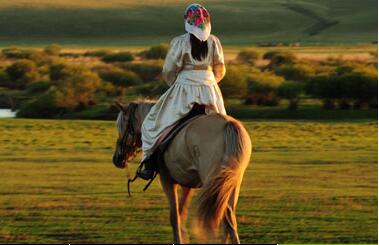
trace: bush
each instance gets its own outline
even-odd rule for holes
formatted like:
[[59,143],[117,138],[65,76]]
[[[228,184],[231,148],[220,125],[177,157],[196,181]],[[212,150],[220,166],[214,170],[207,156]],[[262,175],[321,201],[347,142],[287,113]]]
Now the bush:
[[257,93],[253,92],[246,96],[244,104],[246,105],[250,105],[269,106],[276,106],[279,104],[280,100],[277,95],[273,92],[263,93]]
[[162,76],[161,76],[163,64],[163,60],[158,60],[154,61],[139,63],[126,63],[121,65],[122,68],[128,70],[132,71],[139,75],[140,79],[141,77],[144,82],[150,82],[160,80],[162,80]]
[[296,82],[290,81],[286,81],[280,85],[277,89],[277,95],[282,98],[289,100],[289,105],[288,109],[293,110],[297,109],[298,108],[299,98],[300,95],[303,91],[303,84]]
[[101,58],[105,56],[110,55],[112,52],[108,50],[104,49],[99,50],[89,51],[88,51],[84,53],[84,56],[89,57],[97,57]]
[[30,49],[25,49],[11,48],[7,48],[2,50],[2,55],[7,58],[20,59],[30,59],[34,54],[38,52],[38,51]]
[[46,53],[48,55],[54,56],[58,56],[60,53],[62,49],[59,45],[53,44],[51,45],[50,45],[44,48],[44,53]]
[[57,98],[56,100],[57,95],[55,89],[51,89],[43,94],[21,105],[21,106],[16,115],[17,117],[36,118],[50,118],[58,115],[64,112],[65,110],[64,108],[60,108],[57,104]]
[[39,81],[31,83],[26,86],[26,91],[31,94],[33,94],[45,92],[49,89],[51,84],[50,81]]
[[148,59],[163,59],[166,57],[168,50],[168,45],[166,44],[159,44],[161,45],[153,46],[148,50],[144,51],[143,50],[140,54],[141,57]]
[[169,87],[164,81],[160,80],[161,81],[156,81],[146,84],[142,85],[137,87],[136,92],[144,96],[155,97],[162,95],[165,91],[166,92]]
[[332,107],[330,101],[339,101],[340,108],[347,109],[351,107],[351,101],[355,101],[354,104],[355,108],[359,108],[365,104],[369,105],[371,101],[377,100],[377,90],[378,86],[377,81],[377,70],[372,67],[355,67],[351,68],[344,66],[336,69],[336,72],[328,75],[319,75],[312,78],[308,83],[306,89],[307,93],[326,102],[325,107],[330,108]]
[[275,51],[272,51],[265,53],[263,57],[266,59],[270,60],[270,62],[267,66],[268,69],[272,69],[279,66],[284,65],[289,65],[295,63],[296,59],[296,58],[292,53],[286,52]]
[[129,52],[117,52],[119,53],[114,53],[108,54],[102,57],[102,61],[107,62],[105,63],[120,62],[126,62],[133,61],[134,59],[133,55]]
[[104,68],[98,68],[98,73],[101,78],[106,81],[110,82],[115,85],[118,86],[126,87],[139,84],[143,82],[142,81],[140,77],[135,73],[131,71],[126,71],[122,69],[118,68],[108,68],[102,67]]
[[241,68],[235,66],[231,66],[230,68],[229,66],[225,76],[220,83],[220,87],[222,92],[225,97],[230,98],[240,98],[246,95],[247,89],[247,84],[246,77],[247,79],[247,74],[243,72]]
[[311,66],[303,64],[297,64],[293,65],[285,65],[275,68],[275,74],[282,76],[287,80],[300,81],[300,82],[308,80],[309,78],[315,74],[315,71]]
[[241,63],[247,64],[254,65],[256,61],[257,60],[261,57],[260,56],[258,52],[254,50],[243,50],[239,52],[237,56],[237,61],[239,61]]
[[36,80],[39,76],[37,68],[34,62],[29,60],[21,60],[15,62],[11,65],[6,68],[6,72],[10,80],[9,86],[8,87],[10,88],[21,89],[23,88],[29,83]]
[[1,71],[0,69],[0,87],[7,87],[11,86],[10,83],[10,79],[7,73],[3,68]]

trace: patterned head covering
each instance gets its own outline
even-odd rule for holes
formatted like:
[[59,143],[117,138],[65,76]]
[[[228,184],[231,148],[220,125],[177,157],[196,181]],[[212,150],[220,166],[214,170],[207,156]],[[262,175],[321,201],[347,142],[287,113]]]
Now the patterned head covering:
[[184,17],[185,19],[185,29],[187,32],[192,34],[196,36],[199,40],[203,41],[207,40],[210,34],[211,30],[210,15],[208,11],[201,5],[196,3],[189,5],[186,9]]

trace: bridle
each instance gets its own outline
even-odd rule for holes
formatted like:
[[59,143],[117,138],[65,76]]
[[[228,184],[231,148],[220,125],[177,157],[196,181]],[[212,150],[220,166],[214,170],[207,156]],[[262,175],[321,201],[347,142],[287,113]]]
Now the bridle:
[[138,152],[139,152],[142,145],[141,137],[141,133],[136,130],[134,124],[135,113],[138,105],[134,103],[131,103],[127,108],[126,114],[128,115],[128,119],[126,127],[121,138],[118,142],[121,152],[125,157],[126,154],[125,160],[123,161],[127,161],[130,156],[136,156]]

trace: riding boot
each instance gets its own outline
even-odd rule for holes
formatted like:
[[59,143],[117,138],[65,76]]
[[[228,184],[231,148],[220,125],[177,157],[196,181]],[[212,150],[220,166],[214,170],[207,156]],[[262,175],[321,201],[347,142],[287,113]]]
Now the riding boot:
[[146,158],[140,163],[144,166],[143,170],[139,171],[137,171],[137,176],[145,180],[148,180],[153,178],[154,177],[155,169],[153,164],[153,160],[151,156]]

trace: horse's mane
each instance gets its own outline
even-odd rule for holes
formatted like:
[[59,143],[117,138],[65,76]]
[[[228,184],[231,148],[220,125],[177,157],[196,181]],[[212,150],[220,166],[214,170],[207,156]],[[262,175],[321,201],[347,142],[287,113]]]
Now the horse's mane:
[[[144,117],[147,115],[151,108],[152,107],[156,104],[156,100],[149,99],[143,98],[137,98],[137,99],[130,103],[126,109],[129,110],[130,110],[130,105],[133,104],[135,105],[136,104],[138,109],[141,116]],[[120,111],[117,117],[116,121],[116,125],[118,130],[121,135],[125,129],[126,123],[124,115],[123,117],[124,112],[122,111]],[[133,113],[132,116],[134,117]]]

